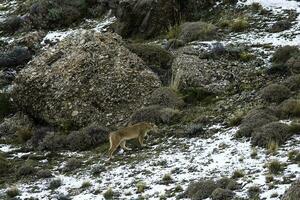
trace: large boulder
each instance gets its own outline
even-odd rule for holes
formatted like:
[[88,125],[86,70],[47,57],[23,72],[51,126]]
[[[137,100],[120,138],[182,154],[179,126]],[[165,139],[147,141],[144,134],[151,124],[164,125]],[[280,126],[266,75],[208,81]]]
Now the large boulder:
[[119,2],[117,6],[114,10],[114,13],[118,20],[114,27],[117,32],[124,37],[138,36],[144,38],[150,38],[158,35],[165,31],[167,31],[169,27],[179,22],[180,18],[179,11],[179,3],[175,0],[124,0]]
[[211,60],[201,59],[195,55],[181,54],[176,57],[173,63],[172,68],[172,82],[171,84],[173,88],[180,90],[187,90],[191,88],[198,88],[199,90],[206,91],[209,93],[218,93],[222,92],[230,87],[230,83],[232,76],[229,72],[221,69],[218,63]]
[[13,99],[20,108],[34,117],[55,125],[64,125],[82,127],[93,122],[97,122],[101,125],[107,126],[118,123],[123,123],[133,112],[144,104],[145,98],[161,85],[161,83],[156,75],[144,65],[143,61],[137,56],[124,47],[119,36],[114,34],[109,33],[103,34],[92,31],[82,30],[70,36],[53,47],[33,59],[26,68],[22,70],[16,78],[12,93]]

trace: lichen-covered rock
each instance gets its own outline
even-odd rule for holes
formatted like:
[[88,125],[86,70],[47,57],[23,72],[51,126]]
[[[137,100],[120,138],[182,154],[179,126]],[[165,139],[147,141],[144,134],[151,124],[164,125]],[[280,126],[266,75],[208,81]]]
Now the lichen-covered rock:
[[179,90],[179,91],[184,90],[191,88],[201,88],[206,91],[212,93],[218,93],[223,91],[229,88],[232,75],[228,72],[224,70],[217,68],[218,64],[211,61],[204,59],[200,59],[197,55],[180,54],[174,61],[172,67],[172,84],[171,82],[172,87]]
[[300,199],[300,180],[298,180],[294,182],[291,186],[285,193],[282,199],[283,200],[295,200]]
[[98,122],[102,125],[109,125],[124,122],[135,110],[143,105],[146,97],[162,84],[157,76],[144,65],[142,60],[123,46],[119,36],[111,33],[103,34],[92,31],[87,31],[83,30],[74,34],[62,41],[52,48],[33,59],[27,67],[20,72],[15,81],[12,93],[13,98],[15,102],[20,108],[29,113],[36,118],[55,125],[73,124],[75,126],[82,127],[93,122]]

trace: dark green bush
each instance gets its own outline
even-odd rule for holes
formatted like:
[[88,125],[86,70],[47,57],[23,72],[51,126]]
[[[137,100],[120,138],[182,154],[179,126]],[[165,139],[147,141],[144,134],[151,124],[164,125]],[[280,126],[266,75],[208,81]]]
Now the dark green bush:
[[59,188],[62,184],[62,183],[61,179],[56,179],[52,180],[49,184],[49,189],[53,190]]
[[14,187],[7,189],[6,192],[7,197],[12,198],[16,197],[16,196],[20,195],[20,192],[18,188]]
[[259,186],[252,186],[250,187],[249,187],[247,192],[249,197],[252,199],[259,199],[260,193],[261,191]]
[[159,106],[149,106],[136,111],[131,117],[129,121],[133,124],[140,122],[150,122],[158,124],[171,124],[171,123],[176,121],[178,116],[180,115],[180,112],[178,110],[170,108],[166,108]]
[[295,75],[288,77],[284,82],[283,84],[292,91],[298,91],[300,88],[300,75]]
[[229,26],[230,26],[231,31],[237,32],[241,32],[244,31],[250,27],[250,25],[247,19],[245,18],[240,17],[236,19],[231,22]]
[[214,94],[203,88],[199,87],[192,87],[188,88],[182,89],[180,91],[181,95],[182,93],[183,99],[186,103],[191,104],[199,102],[210,96],[213,96]]
[[191,183],[185,191],[182,196],[183,198],[198,199],[205,199],[211,196],[212,192],[216,189],[218,188],[218,186],[214,181],[210,180],[202,180],[198,182]]
[[72,131],[67,137],[67,145],[70,150],[82,150],[80,151],[86,150],[92,147],[93,144],[91,136],[87,134],[80,131]]
[[1,153],[0,156],[0,176],[5,175],[3,174],[8,174],[8,173],[10,170],[10,163]]
[[20,143],[24,143],[31,139],[31,138],[33,134],[31,129],[29,128],[19,128],[16,132],[16,134]]
[[223,189],[234,190],[238,189],[239,187],[238,182],[237,184],[236,180],[226,177],[224,177],[220,179],[217,182],[218,186]]
[[40,143],[39,148],[39,149],[43,150],[54,151],[65,149],[67,145],[67,140],[66,135],[59,133],[52,133],[47,135],[46,135],[42,142]]
[[[295,46],[284,46],[279,48],[278,48],[274,54],[271,60],[272,61],[272,65],[270,69],[269,70],[270,73],[284,73],[288,72],[288,65],[287,63],[289,59],[290,59],[294,56],[300,53],[299,49]],[[291,61],[290,65],[292,65],[293,62]]]
[[214,200],[232,200],[234,196],[234,192],[230,191],[232,190],[218,188],[214,190],[211,195],[211,199]]
[[287,64],[287,66],[291,73],[292,72],[294,74],[300,74],[300,53],[297,53],[299,54],[295,55],[288,60],[286,64]]
[[275,143],[279,145],[283,144],[288,138],[292,135],[289,130],[289,126],[286,124],[285,124],[278,122],[272,122],[270,123],[269,123],[256,130],[252,135],[251,144],[267,148],[271,143]]
[[267,165],[268,169],[271,174],[280,174],[284,169],[284,165],[280,162],[277,160],[272,160],[274,161],[270,161]]
[[251,137],[252,134],[254,130],[264,125],[274,121],[276,121],[279,119],[274,115],[276,114],[273,110],[269,109],[253,109],[255,110],[251,110],[244,118],[241,123],[240,128],[237,132],[235,136],[238,138],[243,137]]
[[300,117],[300,100],[298,99],[289,99],[281,103],[278,107],[278,109],[282,117]]
[[39,146],[39,145],[48,134],[54,134],[54,128],[50,127],[40,127],[35,129],[34,128],[32,135],[32,136],[30,140],[30,144],[35,148]]
[[261,98],[265,100],[267,102],[274,102],[278,103],[281,102],[286,99],[290,96],[291,92],[288,88],[283,85],[275,84],[271,84],[261,90]]
[[271,28],[270,27],[270,32],[275,33],[280,32],[285,30],[289,30],[287,29],[291,28],[292,25],[290,21],[286,20],[282,20],[280,21],[279,21],[273,24]]
[[18,176],[28,176],[33,174],[37,171],[36,170],[32,164],[28,162],[29,163],[26,163],[18,168],[17,172]]
[[37,172],[36,174],[38,178],[49,178],[53,176],[50,170],[44,169],[42,169],[38,171]]
[[217,38],[217,27],[212,24],[204,22],[187,22],[181,25],[181,29],[179,37],[179,39],[185,42],[186,43],[197,40],[212,40]]
[[9,95],[4,93],[0,93],[0,121],[5,117],[12,112],[12,108]]
[[70,158],[72,159],[67,160],[66,165],[64,167],[64,171],[66,172],[70,172],[75,170],[81,167],[83,163],[81,162],[83,161],[74,158]]
[[158,105],[163,107],[176,108],[181,108],[184,104],[184,102],[180,96],[174,91],[170,88],[166,87],[162,87],[155,90],[151,95],[148,100],[148,104],[151,105]]

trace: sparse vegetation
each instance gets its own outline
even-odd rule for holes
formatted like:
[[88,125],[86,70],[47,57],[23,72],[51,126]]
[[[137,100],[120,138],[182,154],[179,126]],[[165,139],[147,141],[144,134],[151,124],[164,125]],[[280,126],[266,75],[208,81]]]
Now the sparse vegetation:
[[180,25],[175,25],[171,27],[170,27],[167,33],[167,38],[170,39],[178,39],[181,31],[181,29]]
[[233,199],[234,195],[234,194],[231,190],[218,188],[214,190],[211,195],[211,199],[214,200],[229,200]]
[[273,175],[269,174],[268,173],[265,177],[266,183],[270,183],[270,182],[274,181],[274,179]]
[[50,170],[44,169],[42,169],[37,172],[37,177],[40,178],[48,178],[52,177],[52,174]]
[[244,171],[240,170],[236,170],[233,172],[232,179],[236,179],[244,177],[245,173],[244,175]]
[[82,189],[88,188],[92,186],[92,183],[89,181],[84,181],[81,186],[81,188],[84,188]]
[[109,188],[103,195],[105,199],[113,199],[114,195],[114,193],[112,189],[113,188]]
[[17,173],[20,176],[28,176],[33,174],[37,171],[36,170],[33,165],[30,161],[27,161],[26,163],[18,168]]
[[164,184],[168,184],[172,182],[173,182],[173,178],[172,178],[171,174],[167,173],[169,174],[165,174],[162,179],[162,180]]
[[16,196],[20,195],[20,192],[18,188],[14,187],[7,189],[6,192],[7,197],[12,198],[16,197]]
[[235,19],[230,23],[230,29],[235,32],[240,32],[244,31],[250,27],[250,25],[247,19],[243,17],[239,17]]
[[300,100],[298,99],[289,99],[281,103],[278,107],[280,113],[282,117],[299,117],[300,115]]
[[181,29],[179,37],[181,40],[187,43],[196,40],[211,40],[217,38],[217,27],[212,24],[204,22],[187,22],[181,25]]
[[291,92],[288,88],[283,85],[275,84],[271,84],[266,87],[262,89],[261,94],[261,98],[267,102],[271,102],[270,103],[274,102],[278,103],[281,102],[286,99],[290,96]]
[[291,151],[288,153],[288,157],[290,161],[300,164],[300,151],[298,150],[294,150],[292,151]]
[[211,197],[210,196],[214,190],[218,188],[218,186],[214,181],[210,180],[202,180],[198,182],[191,183],[185,191],[182,196],[182,198],[199,199],[205,199],[209,197]]
[[146,188],[146,184],[144,182],[140,181],[136,184],[137,189],[137,193],[143,193],[144,192]]
[[53,190],[59,188],[62,184],[62,183],[61,179],[55,179],[51,181],[49,185],[49,189]]
[[1,176],[5,174],[7,174],[10,169],[10,163],[1,153],[0,155],[0,174]]
[[277,122],[273,122],[268,124],[267,124],[256,130],[252,135],[252,137],[251,144],[267,148],[270,147],[267,145],[275,145],[275,149],[277,146],[282,145],[291,135],[291,134],[289,130],[289,126],[283,123]]
[[68,160],[67,161],[64,167],[64,171],[68,172],[73,171],[81,167],[82,165],[82,161],[75,158],[72,158]]
[[274,160],[270,161],[267,165],[268,169],[271,174],[276,174],[276,175],[281,173],[284,169],[284,165],[282,163],[277,160]]
[[16,132],[17,138],[18,136],[18,140],[20,143],[24,143],[27,142],[30,138],[31,140],[31,138],[33,134],[31,129],[26,127],[24,128],[19,128]]
[[247,192],[249,197],[252,199],[259,199],[260,194],[261,190],[260,190],[259,186],[253,186],[249,187]]

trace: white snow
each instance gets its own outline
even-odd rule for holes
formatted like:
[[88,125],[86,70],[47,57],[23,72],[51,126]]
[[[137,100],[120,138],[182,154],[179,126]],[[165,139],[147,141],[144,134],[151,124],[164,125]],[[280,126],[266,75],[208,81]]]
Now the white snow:
[[6,153],[11,152],[18,149],[19,148],[16,148],[11,145],[4,144],[0,144],[0,151],[5,152]]
[[[60,174],[56,172],[56,177],[62,181],[62,186],[56,190],[56,194],[68,194],[70,190],[76,189],[80,190],[82,183],[88,181],[93,185],[88,189],[72,196],[73,199],[82,199],[86,200],[97,199],[103,199],[101,194],[96,195],[92,192],[98,189],[103,193],[110,187],[116,192],[120,193],[120,199],[136,199],[140,195],[136,193],[136,183],[142,180],[148,188],[142,195],[151,199],[157,199],[167,191],[179,184],[185,189],[190,182],[205,178],[217,179],[223,176],[231,176],[235,170],[241,170],[246,174],[239,182],[245,186],[236,192],[238,196],[246,197],[248,188],[254,185],[258,186],[262,189],[261,197],[269,199],[272,194],[276,192],[280,197],[291,184],[278,184],[276,189],[269,189],[265,181],[265,177],[268,171],[264,164],[275,159],[288,165],[282,175],[275,176],[275,179],[280,180],[285,176],[293,174],[300,178],[300,167],[288,161],[287,153],[291,150],[300,150],[300,135],[295,136],[279,149],[276,155],[267,154],[266,150],[261,148],[256,148],[257,152],[257,158],[251,158],[251,154],[253,150],[249,141],[243,140],[236,140],[232,137],[238,128],[226,129],[219,125],[211,127],[212,128],[221,130],[211,138],[205,139],[198,138],[188,139],[169,139],[169,143],[168,147],[161,149],[162,145],[155,145],[149,150],[138,152],[146,156],[150,154],[152,158],[136,162],[125,164],[117,164],[112,162],[111,166],[105,167],[108,170],[103,172],[97,177],[92,176],[90,170],[80,172],[79,174],[70,176]],[[51,193],[47,188],[50,180],[44,180],[29,184],[20,183],[17,187],[22,190],[21,200],[33,196],[29,189],[37,185],[39,189],[35,191],[34,196],[43,199],[50,199]],[[162,182],[162,179],[165,174],[170,174],[174,182],[167,185]],[[139,157],[131,152],[125,154],[133,159]],[[94,164],[92,168],[98,165],[102,165],[105,161],[101,159],[98,164]],[[115,155],[119,157],[125,155]]]

